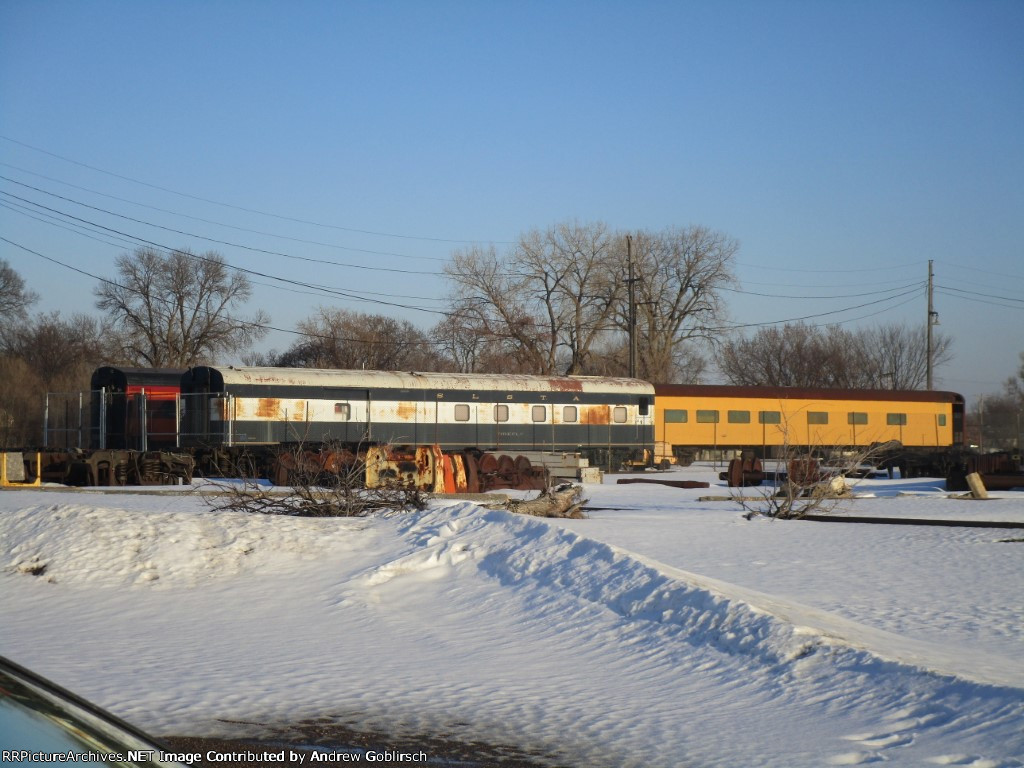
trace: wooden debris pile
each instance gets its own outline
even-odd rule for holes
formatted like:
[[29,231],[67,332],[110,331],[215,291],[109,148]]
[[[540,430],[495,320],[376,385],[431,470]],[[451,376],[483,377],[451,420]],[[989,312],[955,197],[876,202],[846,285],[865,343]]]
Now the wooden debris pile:
[[585,517],[581,507],[589,500],[582,498],[583,490],[581,486],[573,484],[563,484],[546,490],[537,498],[530,500],[519,500],[513,499],[508,501],[506,507],[511,512],[542,517],[581,519]]

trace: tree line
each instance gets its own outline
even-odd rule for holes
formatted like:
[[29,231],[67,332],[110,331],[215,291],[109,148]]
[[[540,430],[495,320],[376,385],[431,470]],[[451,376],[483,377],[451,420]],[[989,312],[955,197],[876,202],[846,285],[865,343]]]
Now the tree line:
[[[296,326],[296,339],[286,350],[255,351],[252,347],[266,336],[270,317],[262,309],[244,314],[253,286],[244,272],[232,269],[217,252],[138,250],[118,256],[115,275],[93,287],[99,317],[29,312],[38,297],[5,260],[0,265],[0,443],[23,445],[38,443],[42,392],[88,390],[90,372],[100,364],[178,369],[235,357],[246,364],[294,367],[389,369],[538,374],[626,375],[630,369],[630,334],[635,340],[635,375],[654,382],[701,383],[715,370],[728,383],[756,385],[913,389],[925,386],[925,330],[894,325],[858,330],[797,324],[765,327],[748,334],[728,333],[726,291],[736,286],[735,261],[739,243],[722,233],[700,226],[622,233],[603,224],[572,221],[528,232],[505,249],[477,246],[454,251],[442,270],[449,287],[447,313],[434,326],[422,330],[406,320],[321,305]],[[935,334],[933,364],[940,365],[951,357],[949,337]]]

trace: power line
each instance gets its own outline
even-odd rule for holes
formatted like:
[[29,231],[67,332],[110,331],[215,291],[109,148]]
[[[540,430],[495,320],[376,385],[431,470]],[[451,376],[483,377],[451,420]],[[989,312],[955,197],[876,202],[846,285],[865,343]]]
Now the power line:
[[722,286],[721,290],[747,295],[774,298],[802,299],[819,300],[847,298],[857,298],[867,296],[874,296],[901,290],[913,287],[921,287],[920,281],[908,284],[904,284],[896,288],[852,294],[826,295],[792,295],[763,293],[726,287]]
[[974,296],[991,299],[995,299],[1020,303],[1024,305],[1024,299],[1020,298],[1009,297],[985,294],[947,286],[942,286],[938,285],[935,287],[940,287],[949,292],[953,292],[959,294],[967,294]]
[[955,263],[938,260],[937,263],[953,268],[971,272],[972,274],[976,273],[980,273],[992,275],[998,277],[1002,280],[1009,279],[1020,280],[1024,281],[1024,275],[1015,275],[1004,272],[997,272],[976,267],[972,264],[969,268]]
[[[138,247],[140,242],[149,244],[169,252],[175,250],[140,240],[129,235],[124,235],[119,243],[89,234],[84,225],[73,222],[65,222],[50,214],[40,213],[8,201],[0,201],[1,207],[48,225],[63,229],[79,236],[117,248]],[[365,296],[380,296],[394,298],[414,299],[423,301],[438,302],[445,300],[432,297],[413,296],[370,291],[362,291],[358,294],[352,293],[342,296],[350,300],[371,303],[382,303],[375,299],[365,298]],[[253,280],[254,284],[306,295],[324,296],[324,292],[334,290],[327,286],[310,286],[312,290],[299,290]],[[239,269],[232,265],[226,264],[230,269]],[[99,225],[88,225],[94,227]]]
[[954,293],[948,289],[936,289],[942,294],[953,298],[983,304],[990,306],[995,306],[1012,309],[1021,309],[1021,305],[1004,304],[994,301]]
[[77,185],[18,167],[8,163],[0,162],[0,166],[12,168],[21,172],[75,189],[139,207],[233,230],[305,244],[378,256],[437,261],[447,261],[441,257],[414,255],[359,248],[294,237],[242,227],[138,202]]
[[[94,206],[5,177],[0,174],[0,179],[13,183],[26,188],[97,212],[102,213],[137,224],[148,226],[164,231],[221,245],[240,249],[264,255],[276,256],[301,261],[357,269],[416,275],[435,275],[437,272],[430,272],[353,264],[293,255],[287,253],[268,250],[222,240],[164,226]],[[0,194],[4,194],[29,204],[67,215],[11,193],[0,191]]]
[[[796,322],[825,317],[871,306],[905,296],[917,293],[918,287],[911,290],[878,300],[836,310],[786,319],[766,322],[739,324],[707,329],[709,332],[727,331],[745,328],[763,327]],[[879,314],[883,311],[888,311],[897,307],[889,307],[874,314]],[[914,299],[908,299],[907,303]]]
[[115,242],[97,237],[83,225],[65,222],[50,214],[42,213],[10,201],[0,201],[0,207],[47,225],[59,228],[79,236],[117,248],[133,247],[138,244],[128,239],[120,238],[121,242]]
[[244,212],[317,227],[354,233],[402,239],[447,243],[471,244],[483,242],[495,242],[499,244],[513,244],[509,241],[485,241],[470,239],[456,239],[409,235],[339,226],[267,212],[213,200],[175,190],[105,170],[49,151],[0,134],[1,139],[40,153],[93,171],[136,184],[185,198]]
[[[869,272],[876,273],[879,269],[870,267],[851,269],[838,269],[834,268],[824,269],[816,269],[781,267],[773,265],[769,266],[739,262],[736,262],[737,266],[744,266],[749,268],[783,272],[818,273],[823,273],[827,274],[836,273],[864,273]],[[886,265],[886,269],[898,269],[914,267],[919,267],[921,261],[897,265]]]
[[[76,221],[88,224],[94,227],[119,235],[126,237],[141,244],[153,247],[166,252],[181,251],[174,248],[95,223],[19,197],[7,192],[0,191],[0,195],[5,195]],[[357,294],[274,275],[224,263],[228,268],[241,272],[247,275],[257,276],[287,284],[321,291],[331,295],[358,300],[367,300]],[[441,311],[410,305],[374,300],[376,304],[443,315],[450,314]],[[191,258],[206,261],[211,261],[206,257],[199,255],[188,253]]]
[[791,279],[784,282],[770,282],[759,280],[742,280],[739,282],[749,284],[754,283],[758,286],[797,288],[813,288],[834,289],[838,287],[854,288],[870,286],[875,287],[887,285],[897,285],[902,286],[907,285],[906,280],[897,280],[881,281],[873,280],[863,283],[854,283],[844,279],[839,283],[829,283],[825,284],[815,283],[795,283]]
[[[86,271],[12,241],[0,234],[0,241],[81,275],[142,296],[143,292],[117,282]],[[312,334],[292,329],[281,328],[265,323],[246,321],[251,325],[269,331],[274,331],[307,338],[329,340],[333,339],[350,343],[379,343],[379,342],[362,339],[327,336],[319,334]],[[400,346],[427,345],[435,346],[429,339],[417,341],[408,341],[398,340],[390,342]],[[199,306],[187,308],[208,315],[214,314]],[[160,297],[152,296],[157,301],[161,301]]]

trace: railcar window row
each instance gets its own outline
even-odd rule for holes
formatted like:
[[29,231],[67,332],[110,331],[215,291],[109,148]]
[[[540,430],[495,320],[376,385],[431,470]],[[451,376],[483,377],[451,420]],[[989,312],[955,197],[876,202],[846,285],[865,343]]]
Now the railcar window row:
[[[352,421],[354,417],[352,405],[346,402],[334,402],[333,407],[333,413],[336,421]],[[457,422],[468,422],[472,420],[472,406],[464,403],[458,403],[453,405],[453,419]],[[574,405],[563,405],[561,409],[561,423],[572,424],[579,422],[579,408]],[[530,418],[535,423],[545,423],[549,422],[548,405],[532,405],[530,412]],[[500,423],[507,422],[511,419],[509,406],[505,404],[493,404],[493,417],[495,422]],[[625,406],[612,406],[611,416],[613,423],[623,424],[628,422],[629,409]],[[552,416],[558,406],[552,405]],[[186,401],[182,399],[182,407],[184,411]]]
[[[663,423],[677,423],[681,424],[689,422],[689,411],[685,409],[666,409],[663,413]],[[720,423],[720,411],[711,409],[696,409],[696,423]],[[727,422],[735,424],[751,424],[751,411],[727,410]],[[809,411],[806,415],[807,425],[828,425],[830,413],[826,411]],[[758,411],[758,424],[782,424],[782,415],[780,411]],[[886,424],[890,426],[905,426],[909,423],[907,413],[886,413]],[[865,412],[847,412],[847,423],[851,425],[867,425],[869,421],[869,414]],[[937,426],[947,426],[947,414],[936,414]]]

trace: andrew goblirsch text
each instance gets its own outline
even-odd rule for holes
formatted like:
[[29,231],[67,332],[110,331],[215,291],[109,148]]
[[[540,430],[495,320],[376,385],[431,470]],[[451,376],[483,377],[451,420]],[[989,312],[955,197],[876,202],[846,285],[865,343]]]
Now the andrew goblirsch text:
[[167,752],[156,750],[129,751],[117,753],[93,752],[47,752],[23,750],[1,750],[0,762],[17,764],[40,763],[124,763],[175,762],[193,765],[204,763],[227,763],[238,762],[250,764],[257,763],[289,765],[344,763],[425,763],[429,759],[424,751],[410,752],[388,750],[332,751],[298,751],[290,750],[225,752],[210,750],[206,752]]

